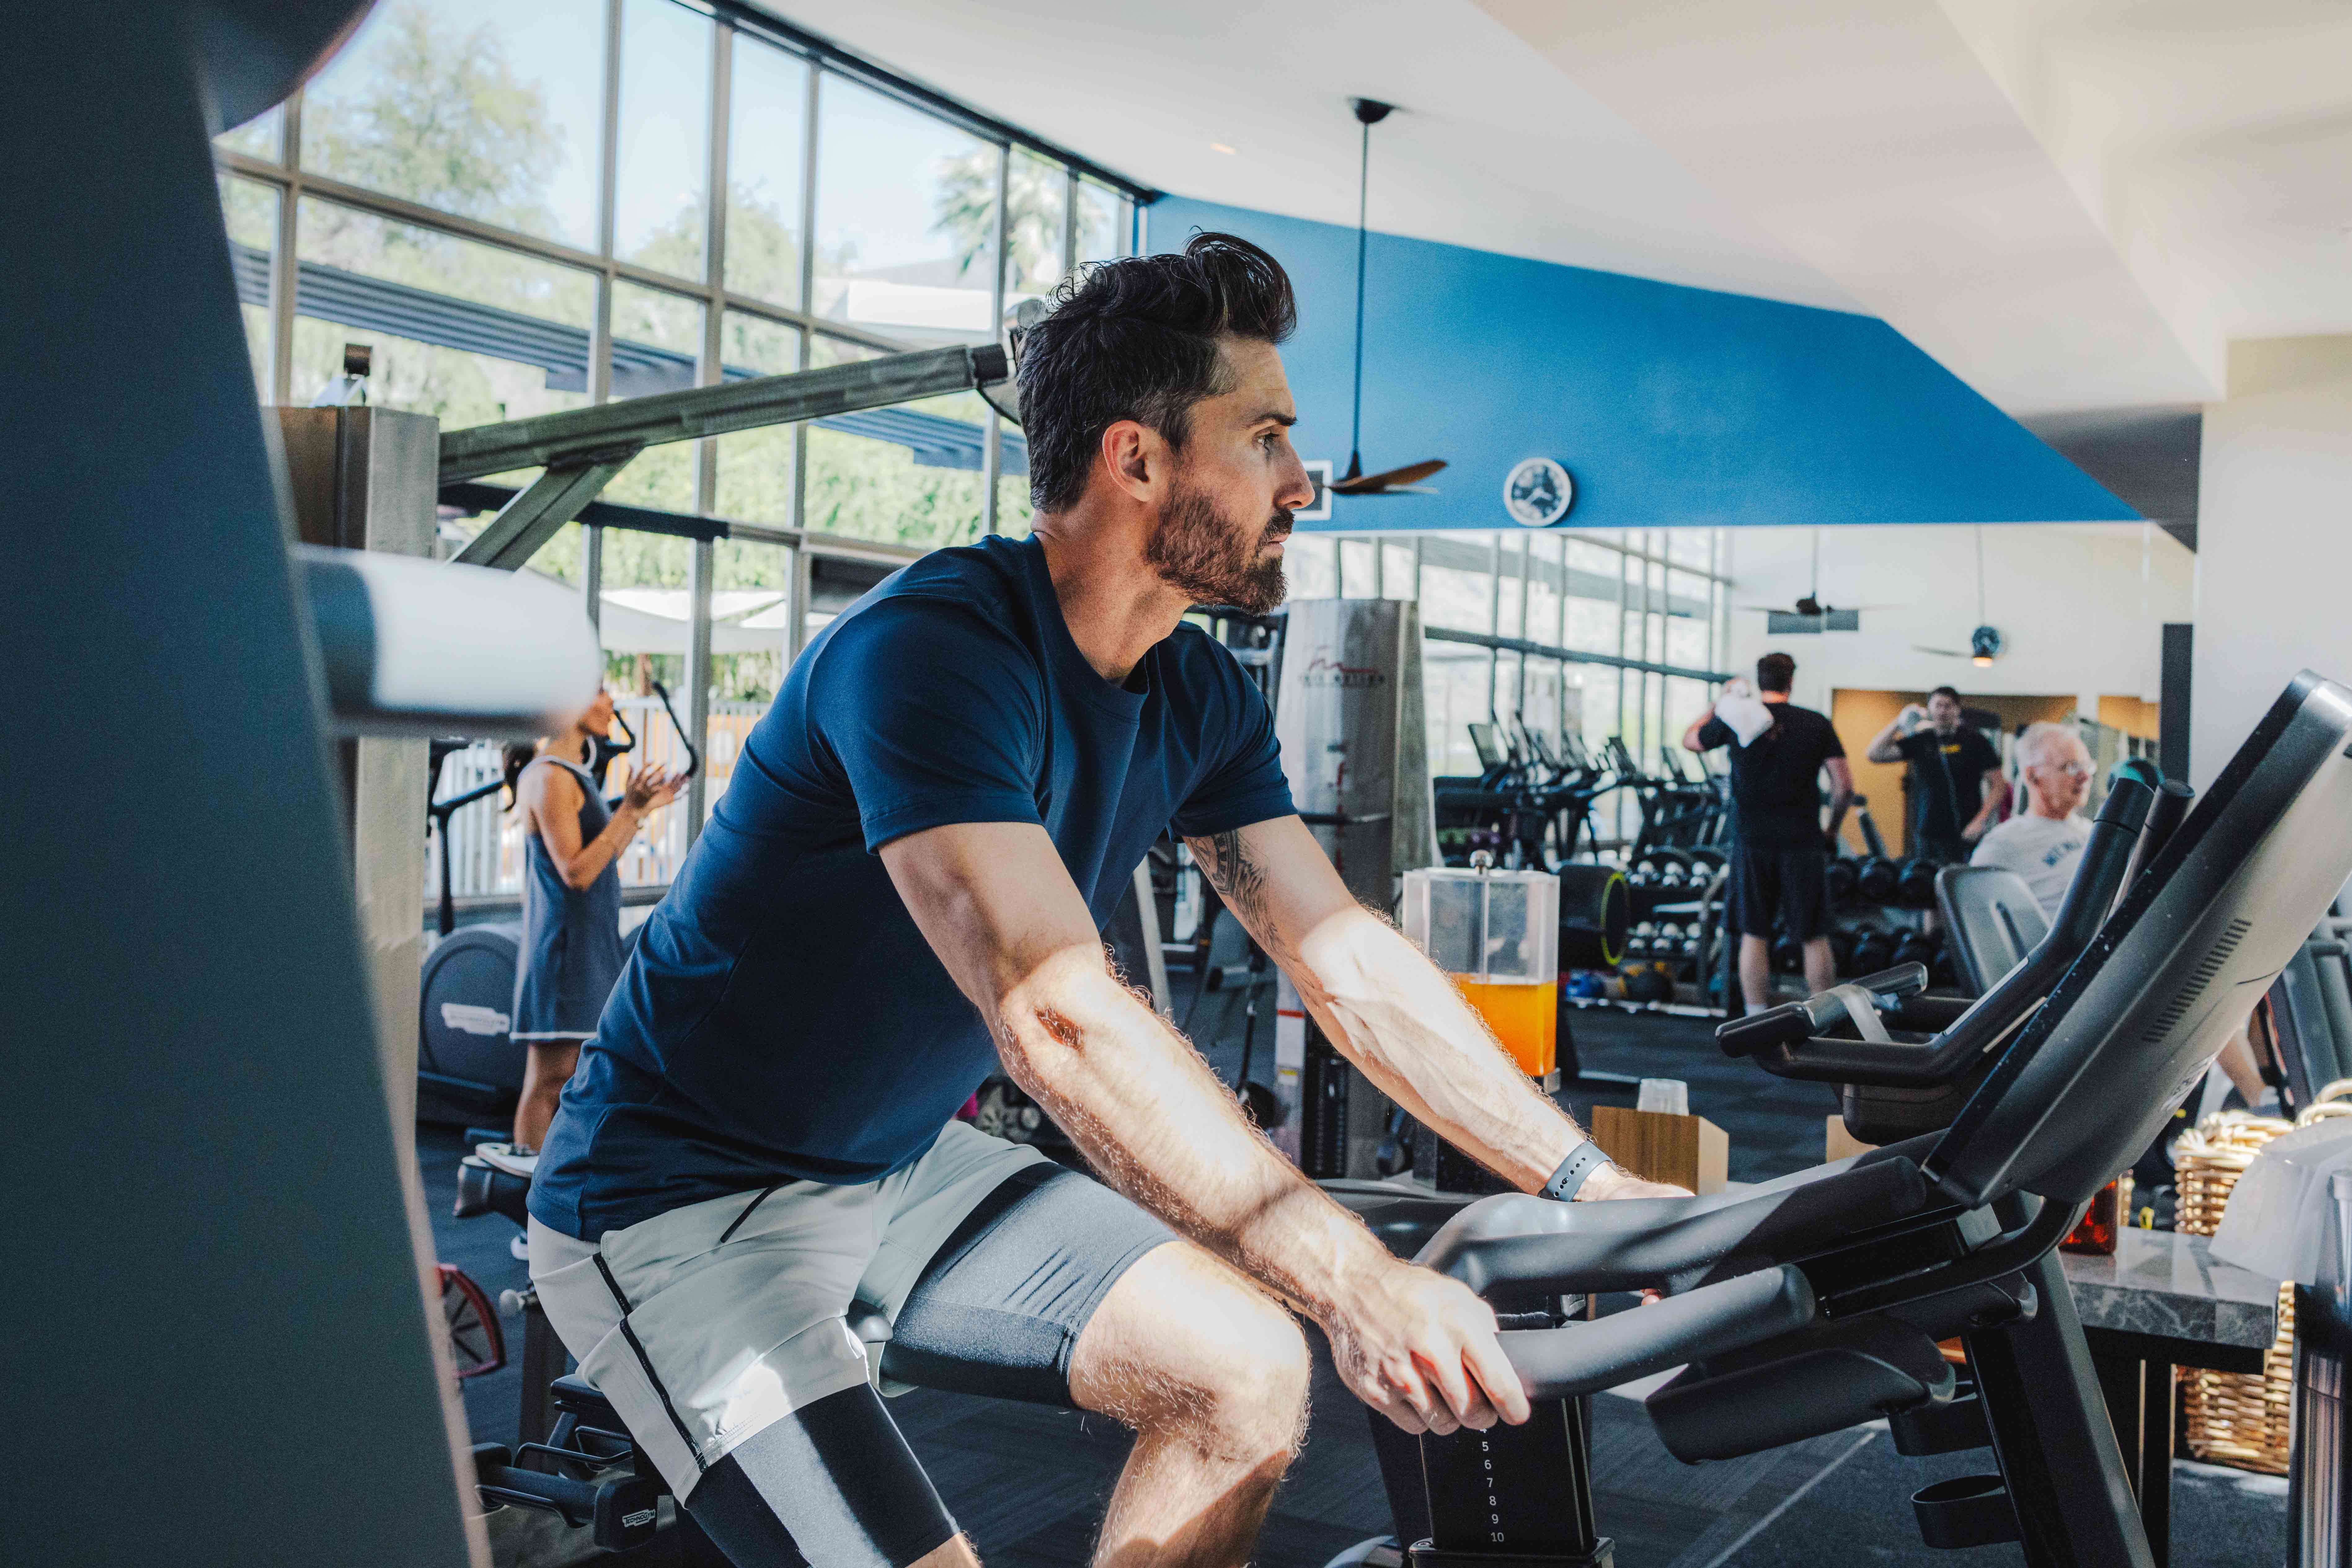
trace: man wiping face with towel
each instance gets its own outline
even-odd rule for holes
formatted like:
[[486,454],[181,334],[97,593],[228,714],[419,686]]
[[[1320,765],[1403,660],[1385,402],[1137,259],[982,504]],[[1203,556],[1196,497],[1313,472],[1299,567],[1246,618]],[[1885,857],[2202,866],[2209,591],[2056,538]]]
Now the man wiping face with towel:
[[[1796,661],[1777,651],[1759,659],[1755,694],[1737,680],[1685,731],[1683,745],[1694,753],[1730,746],[1733,847],[1729,863],[1729,918],[1740,935],[1738,967],[1747,1010],[1753,1013],[1772,1005],[1769,947],[1777,921],[1802,946],[1806,984],[1814,993],[1835,984],[1835,965],[1828,942],[1827,857],[1853,794],[1853,780],[1842,743],[1826,716],[1789,701]],[[1826,832],[1822,820],[1818,779],[1825,767],[1832,785]]]

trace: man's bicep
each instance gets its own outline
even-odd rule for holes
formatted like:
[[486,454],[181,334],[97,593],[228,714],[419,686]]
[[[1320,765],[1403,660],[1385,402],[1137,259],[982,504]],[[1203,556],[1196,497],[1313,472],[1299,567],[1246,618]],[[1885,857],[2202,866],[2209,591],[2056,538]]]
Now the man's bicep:
[[1087,906],[1045,831],[1035,824],[992,822],[943,825],[893,839],[877,853],[917,927],[965,994],[986,1016],[992,1016],[1000,999],[1055,954],[1077,947],[1098,949],[1100,941]]

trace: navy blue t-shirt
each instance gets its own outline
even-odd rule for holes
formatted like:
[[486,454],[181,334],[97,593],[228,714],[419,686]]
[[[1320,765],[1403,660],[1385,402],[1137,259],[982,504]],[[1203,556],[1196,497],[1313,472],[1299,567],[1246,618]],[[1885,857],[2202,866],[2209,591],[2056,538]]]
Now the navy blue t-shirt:
[[1067,631],[1039,542],[993,539],[930,554],[891,576],[830,624],[804,650],[740,754],[725,795],[640,941],[563,1095],[529,1200],[541,1222],[584,1240],[681,1205],[798,1177],[846,1184],[877,1180],[917,1159],[998,1062],[991,1035],[914,925],[876,852],[894,839],[947,823],[1021,822],[1044,826],[1099,925],[1108,920],[1150,845],[1163,830],[1208,835],[1291,813],[1269,712],[1248,675],[1219,643],[1189,624],[1150,649],[1124,687],[1109,684],[1087,664]]

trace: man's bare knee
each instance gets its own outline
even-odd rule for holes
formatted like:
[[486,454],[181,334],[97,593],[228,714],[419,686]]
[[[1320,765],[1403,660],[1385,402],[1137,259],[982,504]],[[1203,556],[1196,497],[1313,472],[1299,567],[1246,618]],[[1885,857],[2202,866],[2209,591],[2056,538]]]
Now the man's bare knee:
[[1270,1300],[1262,1300],[1213,1393],[1225,1424],[1237,1428],[1244,1426],[1294,1449],[1300,1438],[1313,1363],[1304,1336],[1292,1315]]
[[1142,1429],[1194,1430],[1199,1442],[1237,1457],[1288,1459],[1302,1439],[1312,1362],[1300,1327],[1283,1308],[1253,1291],[1246,1298],[1228,1302],[1213,1319],[1221,1331],[1202,1355],[1187,1356],[1172,1372],[1156,1408],[1142,1411]]
[[919,1559],[909,1568],[979,1568],[979,1561],[967,1538],[959,1533]]
[[1169,1435],[1188,1431],[1206,1447],[1266,1455],[1295,1450],[1303,1419],[1312,1363],[1303,1335],[1291,1315],[1221,1260],[1181,1243],[1158,1249],[1131,1271],[1135,1291],[1105,1302],[1120,1309],[1097,1340],[1091,1326],[1073,1367],[1074,1388],[1083,1402],[1143,1432]]

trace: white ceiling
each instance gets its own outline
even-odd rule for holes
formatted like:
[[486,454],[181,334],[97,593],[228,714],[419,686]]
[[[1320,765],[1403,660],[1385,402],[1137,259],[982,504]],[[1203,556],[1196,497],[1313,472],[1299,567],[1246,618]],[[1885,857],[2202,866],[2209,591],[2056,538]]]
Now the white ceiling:
[[1489,9],[1779,237],[1988,397],[2011,413],[2158,401],[2199,401],[2219,394],[2219,342],[2187,339],[2142,288],[2014,107],[1933,0],[1686,0],[1674,6],[1626,6],[1614,0],[1483,0]]
[[1370,96],[1402,109],[1372,132],[1370,224],[1383,232],[1805,304],[1853,310],[1855,303],[1466,0],[1289,0],[1255,6],[1182,0],[759,0],[771,12],[1158,190],[1351,226],[1356,223],[1359,131],[1348,100]]
[[1405,110],[1374,132],[1371,223],[1391,233],[1880,316],[2012,414],[2201,403],[2222,395],[2230,338],[2352,331],[2352,2],[2338,0],[1305,0],[1243,8],[1201,0],[762,0],[777,14],[1145,183],[1188,195],[1346,225],[1355,218],[1356,130],[1345,100],[1360,93]]
[[2352,331],[2352,6],[2342,0],[1945,0],[1944,9],[2156,300],[2226,339],[2322,334]]

